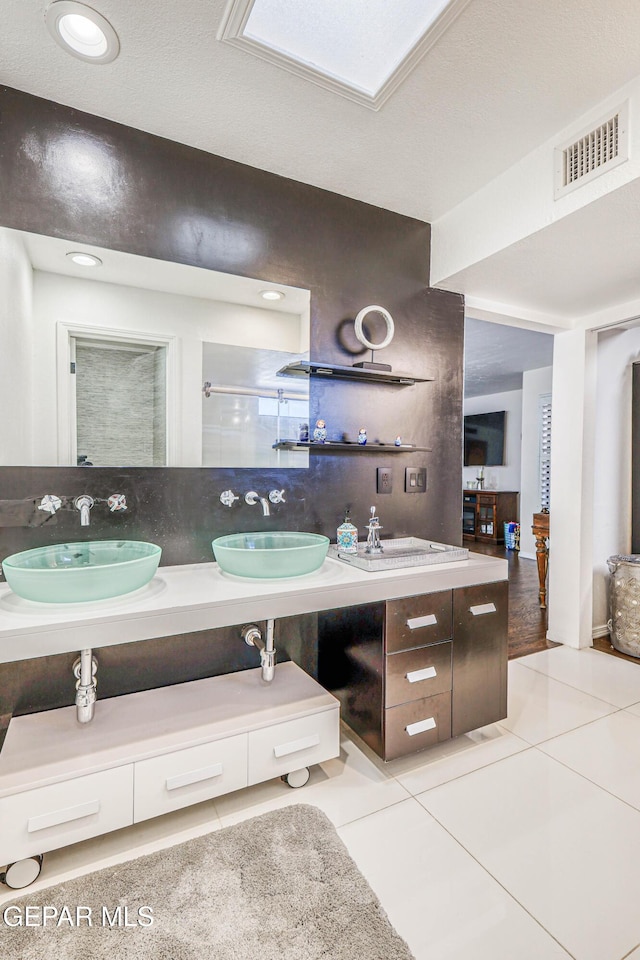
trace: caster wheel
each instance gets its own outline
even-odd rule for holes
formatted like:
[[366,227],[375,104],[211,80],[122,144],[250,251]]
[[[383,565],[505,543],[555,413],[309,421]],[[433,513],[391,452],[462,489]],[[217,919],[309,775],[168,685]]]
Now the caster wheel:
[[294,771],[280,778],[292,788],[298,788],[304,786],[308,781],[310,777],[310,770],[306,767],[299,770]]
[[0,881],[9,887],[15,889],[19,889],[27,886],[34,882],[40,874],[43,860],[43,855],[39,855],[23,859],[8,865],[6,871],[0,875]]

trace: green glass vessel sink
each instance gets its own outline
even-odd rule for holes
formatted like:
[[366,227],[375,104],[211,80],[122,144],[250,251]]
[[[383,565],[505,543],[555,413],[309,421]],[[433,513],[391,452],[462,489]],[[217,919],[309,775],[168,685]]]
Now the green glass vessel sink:
[[299,532],[259,532],[255,533],[241,533],[219,537],[212,541],[214,556],[223,571],[238,576],[256,579],[274,579],[295,577],[310,573],[320,568],[327,554],[330,539],[322,535]]
[[104,540],[50,545],[17,553],[2,561],[3,573],[11,589],[19,596],[28,600],[50,603],[87,602],[121,596],[146,585],[154,576],[160,560],[161,548],[153,543],[121,540]]

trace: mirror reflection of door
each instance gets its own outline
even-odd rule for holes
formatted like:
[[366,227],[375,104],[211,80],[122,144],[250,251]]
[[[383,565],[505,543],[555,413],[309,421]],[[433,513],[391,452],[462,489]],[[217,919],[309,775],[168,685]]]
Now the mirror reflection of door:
[[75,395],[74,413],[76,450],[71,452],[79,466],[166,466],[167,459],[167,347],[112,339],[86,339],[71,337],[71,353],[72,399]]

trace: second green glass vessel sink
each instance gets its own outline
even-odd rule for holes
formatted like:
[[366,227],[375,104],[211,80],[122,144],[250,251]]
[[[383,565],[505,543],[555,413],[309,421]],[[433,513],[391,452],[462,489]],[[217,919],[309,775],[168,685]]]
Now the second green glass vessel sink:
[[107,540],[49,545],[14,554],[2,562],[3,573],[11,589],[24,599],[48,603],[86,602],[121,596],[142,587],[152,579],[157,569],[162,549],[155,544],[139,541]]
[[215,558],[222,570],[235,575],[255,579],[274,579],[300,576],[317,570],[323,563],[329,547],[329,538],[308,532],[272,532],[238,533],[213,539],[212,546]]

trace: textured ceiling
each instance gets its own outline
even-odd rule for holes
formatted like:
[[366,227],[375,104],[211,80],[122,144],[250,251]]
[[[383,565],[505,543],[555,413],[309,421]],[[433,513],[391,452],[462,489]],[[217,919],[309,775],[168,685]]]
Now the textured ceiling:
[[[372,111],[216,39],[226,0],[135,0],[89,0],[114,24],[121,41],[121,54],[112,64],[97,66],[70,57],[51,40],[43,21],[44,0],[3,0],[0,39],[0,83],[232,159],[426,221],[437,219],[543,142],[562,130],[640,72],[640,2],[629,0],[472,0],[378,113]],[[475,297],[565,318],[577,317],[640,295],[640,190],[633,184],[446,280],[446,287]],[[467,394],[514,389],[525,358],[531,363],[533,345],[516,332],[517,344],[505,342],[506,328],[484,324],[476,348],[476,374],[467,353]],[[482,388],[477,364],[485,365]]]
[[465,321],[464,385],[465,398],[522,389],[522,372],[553,365],[553,335],[524,330],[467,317]]
[[224,0],[155,0],[95,0],[95,5],[113,24],[121,39],[121,54],[113,64],[95,66],[70,57],[51,40],[43,21],[44,0],[2,0],[2,30],[0,34],[0,82],[59,102],[311,184],[431,222],[637,74],[640,43],[640,4],[633,0],[481,0],[472,0],[378,114],[215,39],[225,8]]

